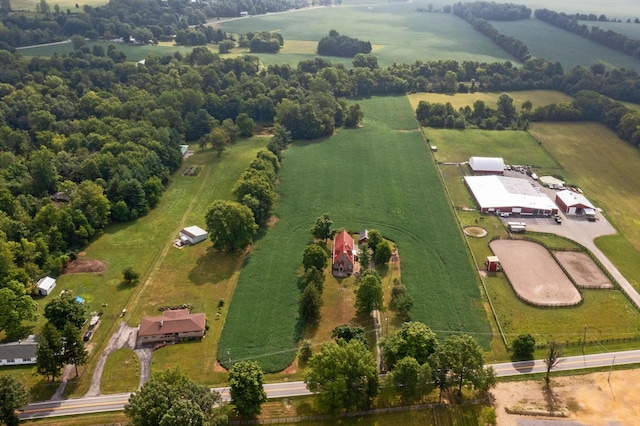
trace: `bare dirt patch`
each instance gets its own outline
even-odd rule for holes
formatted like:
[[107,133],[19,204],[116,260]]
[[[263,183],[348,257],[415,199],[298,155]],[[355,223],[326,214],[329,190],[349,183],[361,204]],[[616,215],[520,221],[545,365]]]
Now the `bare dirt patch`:
[[275,215],[271,215],[268,219],[266,225],[267,223],[267,227],[271,227],[275,225],[278,222],[279,218]]
[[511,282],[515,290],[521,298],[534,304],[549,306],[558,306],[578,304],[581,300],[581,295],[545,247],[539,244],[527,241],[517,240],[495,240],[490,243],[491,249],[500,260],[500,264]]
[[103,272],[106,268],[106,263],[100,260],[94,259],[75,259],[68,264],[62,273],[68,274],[83,273],[96,273]]
[[569,251],[565,252],[559,252],[555,253],[556,257],[578,286],[589,288],[612,288],[612,283],[603,272],[587,254],[580,252],[574,252]]
[[[533,417],[506,413],[507,408],[519,407],[542,411],[550,409],[568,411],[568,418],[563,420],[569,420],[571,425],[636,425],[640,416],[640,407],[637,403],[637,396],[640,391],[640,370],[627,370],[625,371],[613,371],[610,376],[607,372],[578,376],[564,377],[552,379],[551,394],[545,390],[543,381],[509,382],[499,383],[492,392],[498,420],[497,424],[501,426],[517,426],[542,423],[533,423]],[[552,419],[546,416],[536,416],[535,420]]]
[[481,227],[475,226],[468,226],[464,228],[463,229],[464,233],[469,236],[479,238],[484,237],[488,234],[487,230]]

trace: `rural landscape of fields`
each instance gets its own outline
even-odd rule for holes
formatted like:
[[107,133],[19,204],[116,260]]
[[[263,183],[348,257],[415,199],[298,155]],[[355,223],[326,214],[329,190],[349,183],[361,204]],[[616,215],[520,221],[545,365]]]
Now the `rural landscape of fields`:
[[[334,341],[333,328],[345,324],[364,329],[368,351],[384,358],[384,342],[401,330],[406,319],[426,324],[442,344],[452,337],[468,334],[479,344],[486,364],[520,360],[514,353],[513,341],[524,334],[536,337],[531,359],[543,359],[557,342],[569,356],[640,348],[640,308],[613,277],[617,271],[640,293],[640,151],[622,131],[599,119],[536,119],[535,110],[557,106],[579,110],[574,81],[557,76],[521,85],[528,90],[475,90],[476,78],[466,78],[465,62],[476,62],[477,83],[496,84],[486,72],[487,64],[498,63],[519,70],[535,67],[516,58],[455,14],[441,12],[446,2],[401,2],[344,0],[338,4],[228,19],[209,19],[206,25],[238,38],[250,32],[279,33],[285,38],[280,53],[257,53],[255,76],[243,68],[224,73],[220,69],[250,54],[249,47],[236,47],[219,56],[217,43],[204,46],[216,55],[200,61],[189,47],[167,42],[141,46],[117,43],[127,61],[111,66],[115,76],[107,85],[137,85],[134,96],[119,91],[117,97],[96,85],[90,88],[102,104],[81,103],[97,115],[110,111],[143,121],[151,106],[151,80],[161,78],[136,62],[146,58],[150,67],[174,67],[163,78],[176,78],[176,87],[164,86],[166,107],[182,108],[182,136],[171,133],[172,144],[197,127],[196,112],[209,108],[237,119],[240,113],[253,116],[251,133],[217,149],[206,136],[186,141],[190,152],[168,176],[158,205],[136,219],[111,223],[72,256],[98,265],[95,272],[59,274],[54,295],[66,290],[79,297],[100,320],[86,345],[89,355],[76,377],[72,368],[56,380],[37,373],[33,365],[0,367],[25,386],[32,401],[69,398],[134,392],[151,375],[178,368],[193,382],[211,387],[227,386],[231,367],[246,360],[257,363],[266,383],[302,381],[314,364],[300,355],[305,341],[314,355]],[[507,273],[486,273],[485,260],[494,255],[489,242],[517,238],[498,215],[483,213],[463,180],[472,173],[466,163],[472,156],[501,157],[507,165],[524,165],[539,175],[551,175],[579,189],[596,206],[598,221],[611,223],[613,233],[596,237],[589,246],[548,230],[567,228],[574,218],[563,214],[565,225],[555,225],[550,217],[528,218],[525,239],[544,248],[555,263],[563,252],[603,253],[616,270],[614,274],[601,262],[594,263],[613,283],[605,289],[580,288],[577,306],[540,307],[522,300]],[[347,107],[357,104],[364,117],[353,127],[336,125],[328,135],[293,139],[281,153],[271,213],[246,249],[223,251],[214,249],[210,240],[176,249],[173,244],[182,228],[194,225],[207,228],[206,215],[214,200],[235,201],[237,184],[259,152],[267,148],[285,115],[284,101],[317,102],[324,109],[342,81],[329,82],[328,74],[350,76],[388,67],[387,79],[403,78],[430,60],[433,66],[419,78],[432,78],[426,86],[415,76],[403,94],[361,95],[350,80],[350,95],[336,96]],[[330,256],[324,271],[321,318],[317,324],[305,324],[300,310],[303,251],[315,240],[310,231],[322,213],[330,214],[333,230],[378,230],[394,249],[394,260],[373,267],[381,278],[383,306],[377,306],[373,315],[357,313],[355,301],[360,277],[332,277],[332,240],[314,241]],[[629,81],[640,68],[640,60],[533,18],[522,21],[490,21],[497,32],[526,43],[532,58],[560,64],[564,75],[594,74],[591,81],[603,81],[619,69],[632,70],[622,77]],[[127,326],[135,333],[142,319],[180,305],[207,316],[206,338],[148,348],[146,361],[137,348],[113,340]],[[412,402],[437,403],[445,389],[451,406],[430,405],[429,412],[378,413],[356,424],[480,424],[487,421],[488,398],[469,406],[455,406],[455,379],[450,389],[434,387]],[[622,22],[602,22],[603,27],[640,40],[640,7],[632,2],[566,2],[560,5],[535,0],[516,4],[571,13],[601,13]],[[369,41],[378,66],[358,71],[350,57],[325,57],[332,62],[314,64],[318,42],[331,31]],[[266,402],[261,418],[325,415],[313,396],[295,397]],[[513,102],[513,120],[502,130],[490,130],[468,118],[478,103],[497,111],[505,94]],[[451,105],[451,122],[467,113],[463,126],[432,127],[418,121],[415,113],[421,103]],[[20,48],[20,60],[81,55],[71,42]],[[407,318],[389,308],[395,281],[401,281],[414,302]],[[121,413],[92,419],[39,420],[40,424],[91,424],[127,420]],[[388,380],[371,406],[381,408],[411,404],[392,394]],[[31,124],[32,137],[57,155],[66,145]],[[436,77],[436,60],[455,68],[453,91],[441,90],[447,77]],[[43,313],[53,295],[36,299],[39,318],[23,322],[36,331],[48,323]],[[239,106],[239,99],[265,97],[273,97],[269,119],[257,104]],[[50,97],[55,83],[32,66],[32,78]],[[86,39],[85,54],[98,46],[108,49],[111,41]],[[8,159],[1,159],[3,186],[11,190]],[[160,108],[155,122],[170,123],[177,119]],[[486,396],[470,384],[460,399]],[[122,278],[126,268],[134,268],[140,279],[132,283]],[[65,188],[74,183],[59,176],[54,189]],[[602,90],[613,104],[615,91],[602,83]],[[332,424],[332,419],[309,420],[298,424]],[[481,228],[483,236],[464,233],[467,227]],[[64,127],[50,125],[46,132],[64,134]],[[295,74],[295,84],[284,86],[286,73]],[[102,149],[124,155],[108,141]],[[13,88],[3,87],[0,98],[15,94]],[[318,122],[336,120],[323,110]],[[2,124],[9,123],[9,108],[2,110]],[[75,74],[79,92],[88,83]],[[39,116],[26,114],[29,123],[40,123]],[[624,98],[629,112],[640,107]],[[438,380],[434,363],[428,381]],[[114,185],[104,183],[104,192],[115,192]],[[188,70],[210,66],[210,73]],[[574,283],[570,273],[561,265],[560,270]],[[429,87],[429,92],[415,91],[415,87]],[[192,175],[182,173],[188,168],[198,171]]]

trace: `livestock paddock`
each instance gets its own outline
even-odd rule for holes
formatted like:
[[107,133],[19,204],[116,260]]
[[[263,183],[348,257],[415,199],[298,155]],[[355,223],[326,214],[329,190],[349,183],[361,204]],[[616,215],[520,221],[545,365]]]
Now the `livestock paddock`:
[[499,259],[503,270],[509,279],[514,289],[520,298],[535,305],[546,306],[565,306],[579,304],[582,296],[560,267],[553,257],[544,246],[533,242],[518,240],[495,240],[490,243],[491,249]]
[[554,254],[558,260],[573,279],[577,286],[585,288],[600,288],[604,289],[613,287],[611,282],[604,273],[597,265],[587,254],[580,252],[566,251],[568,252],[558,252]]

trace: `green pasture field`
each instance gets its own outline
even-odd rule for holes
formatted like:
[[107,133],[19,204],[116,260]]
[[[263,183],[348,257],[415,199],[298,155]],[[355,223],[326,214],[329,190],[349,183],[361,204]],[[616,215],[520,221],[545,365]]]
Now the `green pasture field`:
[[[521,333],[532,333],[540,344],[552,338],[562,341],[576,342],[582,335],[586,323],[596,334],[588,336],[588,340],[619,339],[638,336],[640,317],[637,311],[619,291],[589,290],[584,291],[585,302],[580,306],[571,308],[536,308],[525,304],[517,299],[512,289],[502,274],[483,278],[508,342]],[[466,237],[477,263],[476,268],[482,269],[485,257],[493,254],[487,245],[492,237],[504,237],[508,234],[497,217],[472,211],[462,211],[463,207],[477,208],[463,183],[461,178],[469,172],[463,166],[443,164],[439,166],[441,172],[462,226],[480,226],[488,231],[488,236],[480,238]],[[438,146],[437,156],[442,153],[451,157],[451,161],[456,161],[457,156],[464,157],[468,155],[466,141],[470,139],[463,136],[467,132],[501,134],[507,132],[440,130],[434,134],[432,143]],[[519,142],[519,149],[501,148],[502,141],[487,137],[484,146],[489,155],[498,155],[501,151],[506,156],[520,151],[524,155],[537,156],[541,159],[537,161],[553,164],[552,154],[541,151],[541,147],[549,149],[543,140],[542,147],[531,137],[522,138]],[[565,239],[541,234],[528,233],[528,237],[535,239],[555,249],[577,249],[576,245]],[[494,339],[490,360],[500,360],[499,347]],[[549,134],[554,135],[558,134],[558,128],[549,129]],[[576,135],[576,139],[587,140],[586,134]],[[459,144],[443,144],[447,139],[454,140]],[[589,351],[597,351],[601,349],[590,346]],[[455,147],[461,147],[461,153],[456,154]],[[566,158],[562,158],[559,162],[564,166]],[[633,269],[633,260],[626,265]],[[628,253],[628,246],[626,250],[623,245],[622,253]],[[565,173],[566,169],[560,169],[555,172]],[[520,158],[516,158],[516,162],[524,163]],[[546,126],[537,122],[535,126]],[[602,316],[602,312],[612,313]],[[627,275],[625,270],[621,267],[621,271]],[[568,135],[572,131],[563,131]],[[596,137],[594,141],[603,140]],[[581,187],[583,181],[578,179]],[[446,147],[442,152],[441,145]],[[546,154],[548,160],[543,159]]]
[[[138,326],[141,316],[158,315],[158,306],[188,303],[193,304],[195,312],[206,312],[210,327],[209,333],[213,338],[205,339],[194,353],[180,360],[180,367],[195,380],[212,382],[212,369],[207,369],[201,354],[203,349],[215,353],[216,335],[220,327],[216,309],[218,300],[223,297],[228,301],[232,291],[233,279],[242,262],[241,257],[232,259],[209,250],[209,241],[179,250],[170,245],[182,227],[192,225],[205,227],[204,216],[207,207],[215,198],[229,198],[231,189],[235,181],[266,142],[265,138],[253,138],[239,141],[222,154],[221,159],[211,150],[200,151],[185,161],[185,166],[197,164],[205,167],[197,177],[182,177],[179,171],[175,173],[158,206],[146,216],[135,221],[110,226],[104,234],[87,247],[83,258],[101,260],[107,265],[102,273],[64,274],[59,277],[56,291],[70,290],[86,299],[90,311],[103,311],[100,323],[90,342],[92,349],[88,364],[81,369],[82,377],[66,386],[68,394],[75,397],[82,396],[89,388],[92,371],[105,345],[121,321],[120,312],[126,306],[128,311],[124,319],[130,326]],[[170,346],[154,353],[153,368],[169,368],[178,364],[170,354],[176,353],[175,346]],[[142,275],[137,286],[122,284],[122,270],[131,266]],[[179,345],[179,350],[189,355],[192,345]],[[39,300],[40,313],[47,301],[50,297]],[[111,374],[108,363],[104,375]],[[163,362],[166,358],[171,359],[168,366]],[[45,320],[41,317],[36,327]],[[211,357],[211,365],[216,361]]]
[[[294,65],[301,60],[317,57],[315,50],[318,41],[334,28],[341,34],[369,41],[374,45],[385,46],[373,51],[380,65],[385,66],[396,63],[413,63],[417,60],[426,60],[451,59],[460,61],[467,60],[476,60],[482,62],[493,62],[513,59],[488,39],[478,34],[466,22],[452,14],[432,13],[420,13],[416,11],[416,3],[399,3],[395,2],[371,6],[359,6],[349,7],[345,5],[304,10],[288,13],[258,16],[218,23],[212,20],[210,24],[232,33],[239,34],[254,31],[280,31],[285,39],[285,46],[279,54],[257,54],[265,64],[280,63],[288,63]],[[287,44],[290,40],[296,42],[299,48],[301,41],[312,41],[310,45],[305,46],[306,52],[298,50],[293,53],[287,53]],[[328,57],[333,61],[351,64],[351,59]]]
[[402,264],[402,279],[415,299],[412,319],[427,323],[440,337],[453,332],[464,332],[474,335],[487,347],[490,330],[479,292],[479,282],[442,188],[434,163],[418,129],[406,97],[382,97],[359,101],[365,115],[364,128],[341,131],[327,140],[296,143],[286,151],[278,189],[280,196],[274,212],[279,220],[254,246],[239,279],[218,349],[218,359],[227,361],[229,350],[231,360],[256,359],[266,371],[279,371],[288,366],[295,357],[296,322],[298,294],[296,274],[305,245],[311,241],[310,229],[317,217],[328,211],[335,227],[358,231],[364,228],[375,228],[398,245]]
[[460,130],[438,129],[425,128],[424,131],[431,144],[437,146],[438,151],[434,153],[435,159],[440,162],[466,162],[472,156],[503,157],[506,164],[532,165],[537,169],[545,171],[553,170],[556,174],[561,167],[535,140],[531,135],[524,131],[504,130],[500,131],[496,130],[492,131],[475,129]]
[[[117,49],[125,54],[128,61],[136,62],[146,58],[150,55],[161,56],[172,55],[176,52],[182,53],[183,55],[189,53],[193,50],[194,46],[179,46],[172,43],[161,43],[157,45],[139,45],[120,43],[97,41],[99,42],[87,42],[86,45],[91,48],[96,44],[104,46],[105,53],[109,45],[114,45]],[[66,43],[24,48],[17,50],[21,55],[28,56],[43,56],[48,57],[57,54],[61,55],[70,53],[74,50],[73,46],[70,42]],[[217,53],[217,46],[209,45],[212,50]]]
[[[108,0],[83,0],[79,1],[69,0],[48,0],[47,3],[52,11],[53,11],[56,4],[60,6],[60,10],[65,13],[68,8],[73,12],[78,9],[75,7],[77,3],[81,10],[84,5],[89,5],[95,7],[101,6],[108,3]],[[11,0],[11,5],[13,10],[28,10],[35,11],[36,9],[36,5],[40,2],[37,0]]]
[[107,360],[101,382],[101,394],[121,393],[124,389],[128,392],[136,390],[139,384],[140,364],[138,357],[134,351],[126,348],[122,348],[110,354]]
[[595,123],[534,123],[529,131],[555,159],[564,166],[565,180],[578,183],[592,203],[602,209],[607,218],[619,231],[622,235],[600,237],[596,242],[606,255],[620,270],[636,289],[640,289],[640,175],[637,165],[640,161],[640,150],[626,142],[618,138],[616,134],[603,125]]
[[[632,57],[616,51],[589,40],[536,19],[509,21],[491,21],[492,25],[502,34],[519,39],[527,45],[531,54],[537,57],[542,57],[552,62],[560,62],[566,72],[578,65],[589,66],[600,62],[608,68],[623,68],[640,70],[640,62]],[[577,4],[575,11],[583,12]],[[552,5],[549,9],[556,10]]]
[[530,90],[526,91],[500,92],[484,92],[447,94],[429,93],[421,92],[408,95],[413,109],[415,111],[420,101],[424,101],[432,103],[440,103],[444,104],[449,103],[457,110],[466,106],[473,107],[473,103],[479,100],[484,101],[487,106],[493,109],[497,109],[497,102],[499,97],[502,93],[506,93],[513,99],[513,103],[517,111],[521,112],[521,105],[528,100],[532,103],[533,109],[538,107],[560,102],[571,102],[573,98],[559,91],[545,90]]

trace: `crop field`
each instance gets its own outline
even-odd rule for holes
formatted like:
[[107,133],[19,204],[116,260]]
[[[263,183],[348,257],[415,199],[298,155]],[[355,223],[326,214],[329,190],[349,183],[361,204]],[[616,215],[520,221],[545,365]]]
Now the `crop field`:
[[[623,68],[640,70],[640,62],[632,57],[608,48],[579,36],[536,19],[516,21],[491,21],[492,25],[501,33],[518,39],[524,42],[533,56],[542,57],[553,62],[560,62],[566,72],[578,65],[590,66],[596,63],[601,63],[609,68]],[[574,12],[583,10],[578,7]],[[555,10],[552,5],[550,9]]]
[[[83,0],[79,1],[71,0],[52,0],[47,2],[53,11],[53,5],[59,5],[62,12],[63,12],[69,9],[73,12],[77,9],[75,7],[77,3],[81,8],[85,5],[96,7],[106,4],[109,0]],[[29,10],[36,11],[36,5],[40,2],[37,0],[11,0],[11,6],[13,10]]]
[[519,113],[521,109],[521,105],[528,100],[532,103],[533,109],[542,106],[560,102],[571,102],[573,98],[559,91],[545,90],[530,90],[526,91],[499,92],[483,92],[448,94],[428,93],[420,92],[407,95],[415,112],[420,101],[424,101],[432,103],[440,103],[444,104],[449,103],[456,109],[467,106],[473,107],[473,103],[479,100],[483,100],[488,108],[496,109],[499,96],[503,93],[507,93],[513,100],[513,103]]
[[620,270],[636,289],[640,289],[640,173],[637,166],[640,161],[640,150],[618,138],[616,134],[602,125],[594,123],[535,123],[530,129],[531,133],[554,158],[563,165],[566,181],[577,182],[594,205],[602,209],[607,218],[621,233],[624,237],[617,235],[598,238],[597,243],[609,258]]
[[279,199],[275,211],[278,221],[254,246],[241,273],[218,349],[219,360],[228,360],[257,359],[266,371],[279,371],[288,366],[295,356],[296,318],[298,294],[296,274],[305,245],[311,241],[310,229],[316,218],[325,212],[330,213],[334,227],[355,230],[375,228],[398,245],[402,262],[402,279],[415,299],[412,318],[426,323],[441,337],[452,332],[466,332],[475,336],[486,346],[490,338],[490,330],[479,292],[479,283],[450,207],[444,195],[432,158],[418,130],[406,97],[384,97],[360,101],[365,115],[364,128],[343,130],[333,137],[322,141],[297,143],[285,152],[284,166],[280,176]]
[[[374,53],[382,67],[396,63],[412,63],[418,60],[452,59],[460,61],[467,60],[476,60],[482,62],[513,60],[510,56],[494,44],[489,39],[479,35],[463,20],[451,14],[433,13],[420,13],[416,11],[416,4],[389,3],[371,6],[342,6],[319,8],[280,14],[253,17],[212,24],[228,32],[239,34],[251,31],[280,31],[285,39],[285,46],[280,53],[271,55],[257,54],[265,64],[278,63],[295,64],[301,60],[315,57],[317,42],[333,28],[342,34],[370,41],[374,46]],[[330,57],[331,61],[342,62],[350,65],[352,59]],[[287,44],[291,40],[296,47],[295,53],[287,53]],[[303,45],[304,40],[312,44]]]
[[538,169],[557,172],[561,167],[535,140],[531,135],[524,131],[505,130],[501,131],[492,131],[475,129],[459,130],[437,129],[426,128],[424,130],[432,145],[436,145],[438,150],[435,154],[436,160],[440,162],[466,162],[472,156],[503,157],[506,164],[534,165]]

